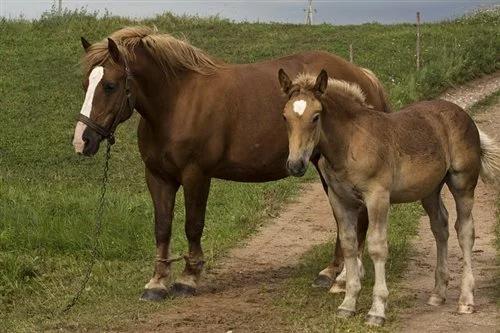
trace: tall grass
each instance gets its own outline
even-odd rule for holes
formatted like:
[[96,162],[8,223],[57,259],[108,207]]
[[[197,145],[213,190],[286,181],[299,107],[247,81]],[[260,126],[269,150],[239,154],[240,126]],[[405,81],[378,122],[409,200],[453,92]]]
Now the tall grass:
[[[153,25],[176,36],[185,36],[195,45],[228,62],[252,62],[305,50],[325,50],[347,57],[349,43],[354,44],[356,62],[375,71],[387,87],[394,106],[400,106],[415,100],[434,96],[445,88],[498,68],[498,24],[500,16],[498,11],[437,24],[422,25],[424,69],[416,74],[414,54],[415,28],[410,24],[392,25],[369,24],[349,26],[234,23],[216,18],[179,17],[166,13],[142,22],[106,15],[98,18],[94,13],[65,11],[62,15],[47,14],[35,21],[0,19],[0,331],[27,331],[50,328],[83,329],[119,329],[120,325],[143,320],[154,309],[164,309],[176,303],[146,304],[137,301],[140,290],[151,274],[154,245],[151,202],[143,180],[143,168],[136,147],[137,116],[119,128],[111,162],[110,190],[107,199],[104,228],[99,243],[100,262],[81,303],[68,316],[52,316],[67,302],[78,285],[89,254],[88,250],[93,228],[103,156],[102,152],[92,160],[74,155],[70,143],[76,115],[83,100],[78,62],[82,52],[78,37],[83,36],[92,41],[100,40],[118,28],[136,24]],[[210,195],[203,243],[209,264],[246,236],[285,200],[296,192],[300,184],[295,178],[262,185],[215,181]],[[173,253],[185,252],[182,197],[180,193],[175,209]]]

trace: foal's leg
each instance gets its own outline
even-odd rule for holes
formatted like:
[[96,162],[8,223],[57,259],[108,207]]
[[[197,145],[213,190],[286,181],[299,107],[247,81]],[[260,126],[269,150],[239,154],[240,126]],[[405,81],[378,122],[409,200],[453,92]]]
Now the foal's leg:
[[154,205],[155,232],[156,244],[156,262],[153,276],[150,281],[146,284],[144,292],[140,299],[147,300],[161,300],[165,298],[167,294],[166,283],[167,285],[170,274],[169,250],[171,235],[171,226],[176,193],[179,187],[179,183],[172,179],[158,177],[146,169],[146,180]]
[[458,313],[466,314],[474,312],[474,301],[473,297],[474,283],[474,279],[472,269],[472,249],[475,239],[475,235],[472,215],[472,211],[474,199],[474,191],[477,179],[472,179],[463,173],[452,175],[448,184],[456,203],[457,215],[457,220],[455,224],[455,229],[457,233],[460,247],[463,253],[463,271],[461,285],[461,292],[459,300],[458,309]]
[[448,213],[442,201],[440,194],[442,186],[441,184],[437,190],[428,197],[422,200],[422,204],[429,217],[432,231],[436,241],[437,253],[437,262],[435,272],[435,286],[431,295],[427,303],[434,306],[440,305],[444,303],[446,299],[446,291],[448,284],[449,277],[447,264],[448,240],[449,233],[448,228]]
[[[335,293],[345,292],[345,282],[346,274],[344,265],[344,258],[341,247],[339,234],[338,222],[337,225],[337,235],[332,259],[327,267],[320,272],[312,284],[313,287],[324,288],[330,289],[330,292]],[[359,258],[358,265],[360,266],[361,278],[364,276],[364,271],[361,260],[368,224],[368,219],[366,209],[359,215],[357,233]],[[319,175],[324,191],[328,197],[328,186],[318,165],[318,157],[311,160]]]
[[188,242],[188,254],[185,258],[186,262],[184,270],[181,275],[172,286],[171,293],[176,296],[192,296],[196,291],[197,285],[204,265],[201,241],[204,226],[206,206],[210,187],[210,178],[205,177],[202,171],[196,167],[186,168],[182,176],[182,182],[184,191],[185,207],[186,212],[185,231]]
[[373,289],[373,302],[365,322],[369,325],[379,326],[383,324],[385,320],[385,312],[388,295],[389,293],[386,284],[385,269],[385,265],[388,253],[387,236],[387,218],[390,205],[390,196],[388,191],[380,190],[369,194],[365,198],[370,223],[367,240],[368,244],[368,251],[374,265],[375,275],[375,281]]
[[345,205],[330,188],[329,193],[329,199],[334,215],[339,227],[338,232],[340,237],[341,245],[344,256],[347,280],[346,285],[346,293],[342,304],[339,306],[337,315],[340,317],[349,317],[355,314],[358,295],[361,288],[357,259],[358,251],[356,231],[356,223],[359,212],[359,207]]
[[[360,279],[363,279],[365,272],[362,261],[362,258],[365,240],[368,227],[368,214],[366,208],[362,208],[358,216],[357,225],[358,254],[357,260]],[[336,278],[329,291],[331,293],[341,293],[345,292],[346,276],[346,270],[345,265],[341,272]],[[339,238],[335,247],[339,247],[338,244],[340,241]],[[338,232],[336,237],[338,238]]]

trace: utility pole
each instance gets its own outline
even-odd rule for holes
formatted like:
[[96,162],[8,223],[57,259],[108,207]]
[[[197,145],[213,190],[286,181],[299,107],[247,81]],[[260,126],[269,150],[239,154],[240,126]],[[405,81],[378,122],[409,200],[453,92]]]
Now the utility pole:
[[58,13],[61,14],[62,12],[62,0],[58,0]]
[[416,69],[419,70],[421,66],[420,51],[420,12],[417,12],[416,15],[416,21],[417,19],[416,28]]
[[307,13],[305,23],[307,25],[312,25],[313,23],[313,13],[317,12],[316,11],[313,7],[312,0],[309,0],[308,3]]

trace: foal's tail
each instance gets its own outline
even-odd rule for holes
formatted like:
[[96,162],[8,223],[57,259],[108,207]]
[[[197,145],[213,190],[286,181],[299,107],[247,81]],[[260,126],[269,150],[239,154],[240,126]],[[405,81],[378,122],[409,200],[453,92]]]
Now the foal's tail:
[[500,148],[494,140],[489,137],[483,132],[481,130],[477,130],[479,131],[481,151],[481,177],[483,181],[491,183],[496,185],[500,185]]

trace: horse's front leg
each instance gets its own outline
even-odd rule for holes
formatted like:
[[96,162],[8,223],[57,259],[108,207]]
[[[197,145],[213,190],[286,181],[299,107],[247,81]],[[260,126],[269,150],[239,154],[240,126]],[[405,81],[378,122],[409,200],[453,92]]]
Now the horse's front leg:
[[[356,232],[357,236],[358,244],[358,256],[357,261],[360,279],[363,279],[365,272],[362,261],[362,258],[368,225],[368,217],[367,210],[363,208],[358,216]],[[346,278],[346,267],[344,266],[341,272],[335,279],[329,290],[332,293],[341,293],[345,292]],[[339,233],[338,222],[337,225],[337,240],[335,250],[335,257],[332,262],[335,267],[342,267],[343,259],[340,242]],[[336,258],[341,258],[340,264],[335,265],[335,263],[338,259]]]
[[[327,267],[320,272],[313,283],[313,287],[326,288],[332,293],[341,293],[345,292],[346,274],[346,270],[344,264],[344,257],[342,252],[341,243],[339,235],[339,227],[337,222],[337,235],[334,249],[332,259]],[[365,273],[362,261],[362,257],[368,224],[368,216],[365,208],[363,209],[358,217],[357,227],[358,253],[358,266],[360,278],[362,279]]]
[[343,301],[338,310],[338,317],[348,317],[355,314],[357,300],[361,287],[358,264],[358,245],[356,231],[356,225],[359,212],[359,206],[346,202],[337,196],[330,187],[329,194],[329,199],[339,230],[340,243],[344,257],[346,270],[346,293]]
[[386,284],[385,265],[388,255],[387,232],[387,222],[390,203],[390,196],[389,192],[381,189],[377,191],[372,191],[369,195],[365,196],[365,200],[368,211],[370,224],[368,232],[368,252],[373,262],[375,274],[375,281],[373,289],[373,300],[371,308],[366,318],[366,324],[374,326],[381,326],[384,322],[386,317],[385,313],[389,291]]
[[201,238],[203,233],[207,201],[210,187],[210,178],[206,177],[201,169],[195,166],[184,169],[182,177],[182,182],[184,193],[186,217],[185,226],[185,231],[188,242],[188,253],[185,258],[186,262],[184,271],[171,287],[171,293],[175,296],[190,296],[195,294],[204,264],[202,247],[201,246]]
[[152,300],[156,301],[164,299],[167,295],[167,286],[170,275],[170,270],[169,251],[171,235],[171,227],[176,193],[179,187],[179,183],[172,178],[158,176],[146,169],[146,180],[153,202],[154,210],[156,248],[156,259],[154,273],[150,281],[146,284],[145,289],[141,297],[144,300]]

